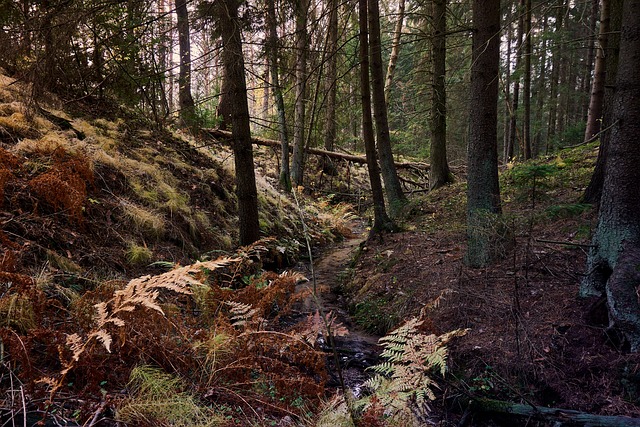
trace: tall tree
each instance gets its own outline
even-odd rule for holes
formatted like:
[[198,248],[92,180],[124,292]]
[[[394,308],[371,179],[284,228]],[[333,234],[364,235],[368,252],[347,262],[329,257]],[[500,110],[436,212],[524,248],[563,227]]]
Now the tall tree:
[[548,153],[551,143],[555,136],[558,116],[558,89],[561,69],[564,65],[561,57],[563,54],[561,44],[561,36],[563,28],[564,17],[566,11],[565,0],[558,0],[556,8],[556,15],[555,17],[556,23],[552,51],[552,64],[550,90],[550,104],[546,145],[544,153]]
[[392,217],[397,216],[401,208],[407,201],[402,189],[395,165],[391,145],[387,109],[384,94],[384,81],[381,52],[382,48],[380,30],[379,7],[378,0],[368,0],[369,45],[371,76],[374,118],[376,126],[378,155],[386,194],[390,212]]
[[547,31],[548,23],[548,14],[544,14],[542,22],[542,42],[539,51],[539,69],[535,95],[536,103],[535,115],[536,131],[535,129],[532,145],[536,153],[540,153],[541,145],[543,140],[544,128],[542,124],[544,115],[543,112],[547,91],[546,90],[547,61],[547,38],[545,35]]
[[[327,151],[333,151],[337,135],[336,116],[337,75],[338,32],[338,0],[329,0],[327,4],[329,11],[327,43],[327,52],[329,56],[327,59],[327,67],[325,79],[326,107],[326,111],[324,135],[324,146]],[[332,160],[325,156],[323,167],[325,172],[333,174],[336,172]]]
[[532,44],[532,30],[531,32],[532,21],[531,0],[524,0],[525,9],[524,30],[525,41],[524,52],[524,72],[523,95],[523,105],[524,109],[523,124],[523,143],[522,155],[525,160],[532,158],[531,133],[531,66]]
[[[604,102],[602,115],[604,124],[606,129],[614,123],[612,111],[613,99],[615,93],[620,41],[620,31],[622,19],[622,8],[623,0],[606,0],[609,4],[609,12],[610,18],[609,27],[610,33],[607,42],[607,49],[605,53],[605,65]],[[597,159],[593,174],[583,196],[583,201],[599,206],[604,180],[605,167],[607,162],[607,155],[611,132],[605,130],[600,137],[600,145]]]
[[225,74],[228,82],[228,92],[231,108],[231,119],[236,181],[236,192],[238,200],[239,228],[239,241],[241,245],[248,245],[259,239],[259,228],[257,194],[252,147],[248,106],[241,32],[242,24],[237,11],[244,0],[216,0],[220,30],[223,35],[223,50],[222,55]]
[[602,0],[601,14],[600,19],[600,25],[597,50],[594,69],[594,77],[592,85],[584,139],[585,141],[590,139],[595,135],[599,133],[601,127],[602,113],[604,99],[606,71],[605,53],[607,49],[609,35],[610,19],[610,4],[609,0]]
[[[518,136],[517,127],[517,112],[519,104],[520,80],[520,74],[522,59],[522,42],[524,30],[524,21],[523,8],[517,9],[518,23],[516,49],[516,60],[515,71],[512,77],[514,81],[514,85],[510,115],[509,134],[508,143],[505,149],[505,161],[509,161],[514,157],[516,142]],[[523,5],[525,0],[521,0],[519,5]]]
[[447,0],[434,0],[433,16],[434,30],[432,38],[432,46],[433,50],[432,61],[433,97],[431,111],[431,137],[430,158],[431,166],[429,180],[430,189],[433,190],[453,181],[453,176],[448,165],[446,149],[446,88],[445,84],[446,64],[446,20]]
[[295,48],[296,52],[295,81],[295,109],[294,118],[293,153],[291,169],[291,179],[295,185],[303,185],[304,167],[305,125],[306,97],[308,33],[307,24],[308,9],[310,5],[309,0],[294,0],[295,26],[296,39]]
[[596,53],[596,40],[600,34],[597,28],[598,21],[599,7],[600,0],[592,0],[589,25],[587,29],[588,45],[588,56],[584,68],[584,78],[583,76],[581,91],[586,94],[583,101],[581,114],[581,118],[586,122],[588,118],[588,112],[591,94],[591,74],[593,70]]
[[291,190],[290,166],[289,153],[289,140],[286,120],[285,107],[280,78],[278,54],[277,50],[278,46],[277,25],[274,1],[266,0],[266,24],[268,33],[267,38],[267,50],[271,72],[271,80],[273,88],[273,93],[275,98],[279,133],[279,137],[281,144],[281,159],[279,183],[280,187],[287,191]]
[[383,192],[376,152],[375,142],[372,119],[371,94],[369,72],[369,57],[367,11],[367,0],[359,0],[359,48],[360,70],[361,97],[363,136],[369,176],[372,194],[374,209],[374,223],[370,234],[374,234],[395,229],[395,225],[389,217],[386,212]]
[[179,113],[180,118],[185,126],[193,126],[196,117],[194,100],[193,100],[191,88],[191,46],[190,39],[189,18],[187,4],[187,0],[175,0],[175,6],[177,18],[177,24],[179,44],[180,64],[178,83]]
[[470,108],[469,141],[467,162],[468,174],[467,207],[467,225],[468,247],[464,262],[473,267],[485,266],[492,260],[494,251],[491,230],[492,221],[501,211],[498,177],[497,133],[497,116],[500,39],[500,0],[473,0],[473,28]]
[[401,39],[405,13],[405,0],[399,0],[398,3],[397,19],[393,35],[391,52],[390,55],[386,73],[384,91],[386,104],[389,105],[389,95],[393,81],[394,75],[398,60],[401,43]]
[[611,323],[619,327],[626,337],[633,351],[640,351],[640,303],[638,296],[640,277],[640,214],[640,193],[637,186],[640,181],[640,145],[637,138],[640,133],[640,82],[636,73],[640,68],[640,1],[624,1],[616,89],[613,102],[613,121],[607,159],[601,205],[597,226],[587,264],[590,274],[583,283],[582,294],[597,293],[606,293]]

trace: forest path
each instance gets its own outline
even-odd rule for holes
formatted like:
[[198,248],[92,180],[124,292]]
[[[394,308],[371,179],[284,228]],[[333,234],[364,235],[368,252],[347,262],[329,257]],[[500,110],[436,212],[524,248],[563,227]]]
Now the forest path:
[[[338,325],[342,325],[348,329],[348,334],[335,337],[335,342],[340,358],[340,362],[346,385],[351,388],[357,393],[358,386],[367,379],[364,369],[376,363],[380,349],[377,342],[380,337],[369,333],[357,325],[349,313],[347,299],[340,293],[341,283],[348,273],[348,268],[359,245],[367,239],[367,231],[362,221],[358,220],[351,223],[352,235],[344,240],[326,248],[318,255],[314,255],[314,271],[316,292],[314,296],[314,280],[312,276],[309,262],[299,264],[296,269],[304,274],[309,280],[296,286],[296,293],[304,295],[298,308],[300,316],[314,315],[320,306],[325,314],[331,313]],[[329,346],[325,345],[325,351],[333,351]],[[333,358],[329,358],[329,363],[333,365]],[[331,371],[335,373],[335,367],[331,365]]]

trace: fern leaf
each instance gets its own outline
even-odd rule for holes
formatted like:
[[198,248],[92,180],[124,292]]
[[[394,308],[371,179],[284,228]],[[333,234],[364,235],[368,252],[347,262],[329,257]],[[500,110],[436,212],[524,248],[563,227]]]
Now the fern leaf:
[[107,351],[107,352],[111,353],[110,347],[112,342],[112,338],[110,334],[104,330],[99,330],[95,332],[95,336],[103,345]]

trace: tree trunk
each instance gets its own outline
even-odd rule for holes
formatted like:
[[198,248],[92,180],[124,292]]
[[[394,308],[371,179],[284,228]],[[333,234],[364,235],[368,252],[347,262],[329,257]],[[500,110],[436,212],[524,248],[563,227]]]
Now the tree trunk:
[[[543,37],[540,53],[540,68],[538,82],[537,86],[535,120],[536,126],[536,130],[534,134],[533,143],[534,155],[540,152],[542,146],[543,136],[543,114],[544,102],[547,93],[546,88],[546,78],[547,70],[546,63],[547,43],[547,39]],[[548,22],[548,16],[545,14],[542,25],[542,34],[546,33]]]
[[235,163],[236,183],[236,193],[238,200],[239,230],[239,245],[248,245],[259,239],[259,228],[256,184],[250,130],[250,126],[241,35],[241,21],[238,15],[238,10],[241,0],[218,0],[218,5],[220,29],[223,35],[223,50],[222,54],[225,72],[228,82],[228,94],[231,106],[231,121],[233,136],[233,147]]
[[295,185],[303,185],[304,169],[305,120],[306,101],[307,59],[307,41],[308,37],[307,30],[307,16],[309,5],[309,0],[295,0],[296,53],[295,84],[294,134],[293,139],[294,145],[291,172],[291,179]]
[[585,279],[581,290],[584,295],[605,289],[607,297],[611,324],[620,328],[627,339],[633,352],[640,350],[640,302],[637,295],[640,290],[640,217],[640,193],[637,186],[640,181],[640,145],[637,138],[640,133],[640,82],[636,73],[640,68],[640,1],[624,1],[623,8],[619,58],[613,109],[613,119],[610,142],[608,147],[604,183],[597,227],[593,241],[594,248],[590,251],[587,264],[588,271],[594,272]]
[[607,50],[610,22],[610,5],[609,0],[602,0],[601,14],[600,19],[600,28],[598,38],[597,52],[594,69],[594,76],[589,104],[586,127],[584,138],[585,142],[600,132],[605,89],[606,71],[606,65],[605,54]]
[[267,1],[266,16],[265,22],[267,27],[268,35],[267,49],[271,71],[271,79],[276,105],[279,134],[281,149],[281,158],[279,182],[280,187],[287,192],[291,190],[290,163],[289,156],[290,147],[286,120],[284,100],[280,84],[278,60],[277,47],[278,40],[277,31],[277,24],[274,1]]
[[[605,99],[603,107],[603,122],[606,128],[612,124],[612,110],[613,100],[618,63],[619,43],[620,39],[619,34],[622,18],[622,0],[605,0],[609,3],[610,15],[610,34],[607,43],[607,50],[605,53]],[[600,201],[604,179],[604,173],[606,162],[607,147],[609,143],[611,132],[607,131],[600,136],[600,145],[595,168],[589,184],[586,189],[583,198],[584,201],[598,206]]]
[[363,123],[363,136],[374,207],[374,223],[371,229],[371,235],[392,230],[396,227],[388,216],[386,212],[380,172],[377,160],[371,112],[371,98],[370,93],[368,45],[367,0],[359,0],[359,24],[360,28],[359,39],[360,44],[359,48],[360,70],[361,100]]
[[[328,35],[328,43],[327,50],[329,55],[325,80],[326,106],[325,128],[324,135],[324,146],[327,151],[333,151],[337,134],[336,117],[337,74],[338,25],[338,4],[337,0],[329,0],[327,6],[329,10]],[[335,174],[335,167],[329,158],[323,159],[323,169],[326,173]]]
[[[516,141],[517,139],[517,113],[519,102],[520,80],[519,70],[521,69],[522,57],[522,44],[524,25],[523,9],[521,7],[516,10],[519,17],[517,34],[516,55],[516,66],[513,79],[514,79],[514,86],[510,116],[509,137],[506,152],[505,161],[509,161],[514,158]],[[520,0],[520,5],[524,4],[524,0]]]
[[596,46],[595,41],[597,37],[596,35],[598,20],[599,4],[601,0],[592,0],[590,22],[587,35],[589,39],[587,63],[585,65],[582,91],[585,95],[582,107],[581,115],[581,119],[586,123],[588,119],[588,115],[591,93],[591,73],[594,66]]
[[394,31],[390,56],[385,79],[384,93],[386,105],[389,105],[389,96],[399,55],[401,45],[400,44],[405,13],[405,0],[398,0],[398,9],[396,25]]
[[384,80],[382,64],[381,43],[378,0],[368,0],[369,45],[372,88],[373,107],[377,138],[377,146],[381,170],[390,213],[392,217],[397,216],[400,210],[407,200],[404,194],[394,165],[391,145],[386,103],[384,96]]
[[531,29],[532,21],[531,0],[525,0],[525,20],[524,31],[525,35],[524,62],[523,106],[524,107],[523,128],[523,147],[522,152],[524,160],[532,159],[531,132],[531,72],[532,38]]
[[494,257],[493,241],[490,235],[493,220],[501,211],[498,178],[497,135],[497,115],[500,37],[500,0],[473,0],[473,43],[471,77],[470,120],[470,131],[468,153],[467,227],[468,245],[465,262],[472,267],[486,266]]
[[552,50],[552,69],[551,73],[549,117],[545,154],[549,153],[556,131],[556,127],[558,107],[558,85],[560,74],[560,70],[562,62],[561,57],[562,49],[560,45],[560,37],[563,27],[563,22],[565,11],[565,0],[558,0],[557,8],[555,34],[555,38]]
[[184,125],[189,126],[194,125],[195,119],[195,106],[191,90],[191,49],[189,23],[187,4],[187,0],[175,0],[175,4],[177,19],[177,24],[179,44],[180,61],[178,85],[179,87],[178,93],[179,103],[179,116]]
[[446,20],[447,0],[434,0],[434,31],[432,39],[433,49],[433,97],[431,115],[431,140],[430,159],[431,167],[429,181],[431,191],[453,181],[453,176],[449,168],[446,151],[446,88],[445,84],[446,62]]
[[507,42],[505,68],[504,112],[503,125],[503,161],[505,164],[509,162],[509,140],[510,136],[509,134],[511,103],[511,58],[512,36],[512,27],[511,22],[512,16],[512,8],[510,5],[505,20],[508,21],[506,38]]

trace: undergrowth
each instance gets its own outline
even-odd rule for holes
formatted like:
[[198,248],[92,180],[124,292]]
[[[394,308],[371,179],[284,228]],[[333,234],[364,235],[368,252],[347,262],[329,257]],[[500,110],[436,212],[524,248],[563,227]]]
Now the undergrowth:
[[[105,383],[116,389],[126,387],[127,395],[117,403],[119,419],[140,425],[215,425],[225,419],[211,408],[228,406],[242,408],[243,413],[252,414],[259,410],[266,417],[305,416],[305,405],[316,406],[323,395],[326,380],[325,354],[316,348],[321,322],[313,317],[289,327],[280,326],[279,318],[289,313],[296,283],[304,278],[296,273],[262,272],[260,259],[277,242],[268,239],[238,250],[237,255],[175,268],[165,273],[133,279],[127,283],[115,281],[105,282],[72,299],[59,299],[60,291],[55,288],[35,288],[23,276],[3,273],[4,294],[0,298],[0,311],[6,320],[0,324],[0,340],[3,346],[3,360],[11,366],[16,377],[29,385],[30,395],[47,399],[33,399],[33,410],[51,411],[84,422],[90,417],[89,408],[65,404],[66,394],[89,396],[105,393]],[[55,332],[46,326],[52,322],[61,325]]]

